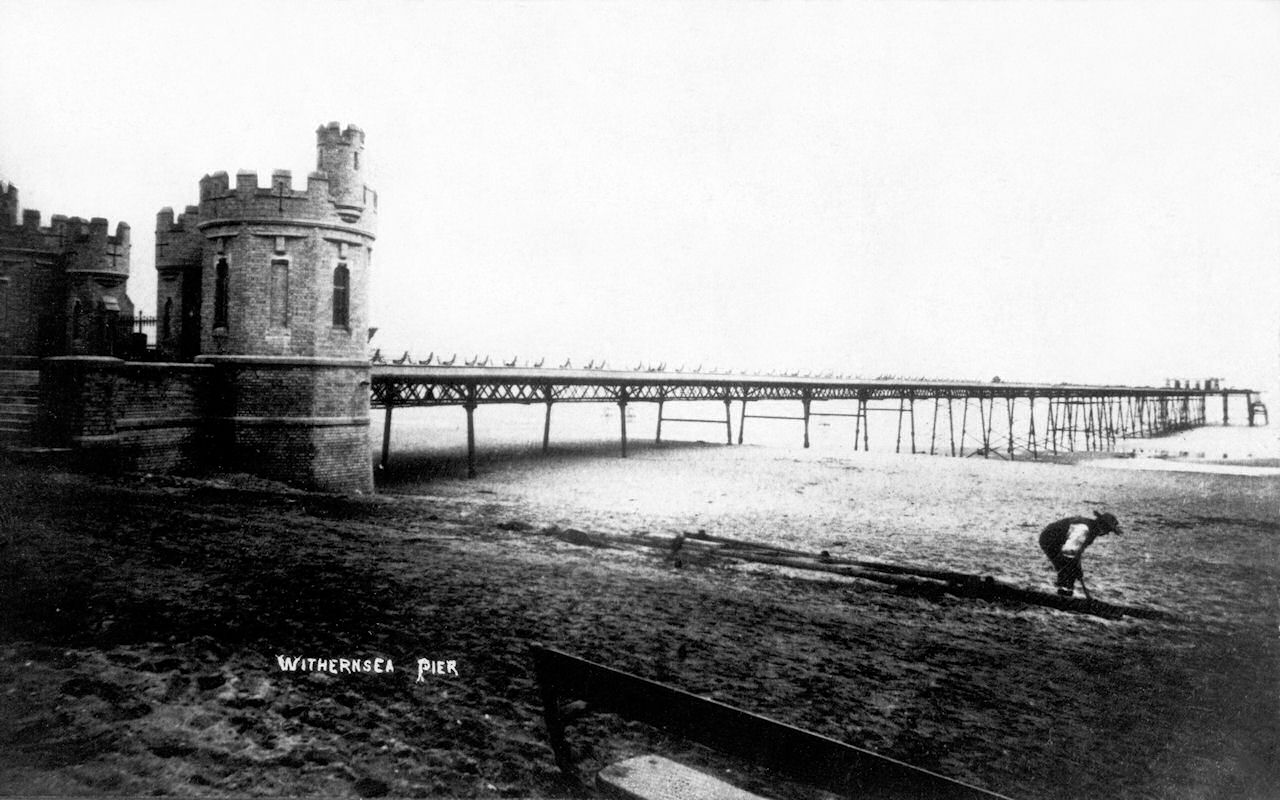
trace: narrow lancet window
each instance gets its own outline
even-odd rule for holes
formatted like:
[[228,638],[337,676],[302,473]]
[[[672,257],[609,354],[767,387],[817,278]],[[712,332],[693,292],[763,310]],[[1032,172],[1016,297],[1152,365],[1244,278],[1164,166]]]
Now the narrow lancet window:
[[228,328],[228,291],[229,287],[228,264],[226,258],[219,258],[216,267],[215,277],[214,328]]
[[272,261],[271,282],[271,300],[270,319],[271,325],[278,327],[287,327],[289,323],[288,315],[289,303],[289,261],[284,259],[276,259]]
[[333,327],[349,328],[349,310],[350,276],[348,268],[345,263],[340,263],[335,269],[333,275]]

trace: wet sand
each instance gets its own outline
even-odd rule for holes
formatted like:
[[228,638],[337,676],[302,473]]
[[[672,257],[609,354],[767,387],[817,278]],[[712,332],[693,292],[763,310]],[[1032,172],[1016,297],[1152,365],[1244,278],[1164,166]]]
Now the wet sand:
[[[824,446],[635,443],[624,462],[610,441],[558,445],[547,458],[519,441],[485,449],[479,478],[468,481],[457,448],[415,449],[403,438],[374,498],[338,498],[293,492],[237,476],[197,480],[133,477],[111,481],[6,467],[0,471],[5,532],[0,552],[0,789],[6,793],[483,796],[571,797],[584,791],[554,768],[526,651],[535,640],[758,712],[1008,795],[1023,798],[1269,798],[1277,794],[1279,478],[1103,469],[1089,465],[856,454]],[[675,562],[664,549],[630,543],[695,530],[811,550],[990,575],[1031,588],[1049,589],[1053,577],[1034,541],[1044,523],[1097,508],[1117,513],[1127,533],[1097,541],[1086,557],[1088,585],[1099,599],[1172,611],[1178,621],[1106,620],[1021,604],[910,596],[882,585],[703,557]],[[741,765],[617,718],[591,715],[574,728],[583,782],[604,763],[653,750],[719,771],[744,787],[791,798],[806,794]],[[281,671],[278,654],[333,658],[363,654],[393,658],[394,674],[334,675]],[[456,659],[459,675],[416,679],[415,658]]]

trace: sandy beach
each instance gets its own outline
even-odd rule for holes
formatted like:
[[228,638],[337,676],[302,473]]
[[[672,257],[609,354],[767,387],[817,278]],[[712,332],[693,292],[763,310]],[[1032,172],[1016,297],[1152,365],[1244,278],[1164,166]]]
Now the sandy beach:
[[[785,440],[730,447],[709,442],[634,443],[628,459],[617,458],[616,442],[589,431],[543,455],[533,445],[541,428],[499,442],[488,428],[479,477],[469,481],[455,439],[445,441],[436,418],[423,423],[430,448],[403,427],[375,497],[349,498],[300,493],[238,476],[93,478],[13,465],[0,469],[5,530],[0,568],[0,790],[6,794],[100,794],[590,797],[589,778],[600,766],[638,753],[659,752],[719,773],[742,787],[789,799],[811,794],[707,750],[608,715],[589,716],[573,728],[580,775],[562,777],[547,746],[527,647],[539,641],[1018,798],[1270,798],[1280,790],[1277,768],[1277,580],[1280,479],[1265,470],[1241,474],[1110,468],[1109,462],[1196,461],[1235,437],[1226,459],[1265,469],[1275,438],[1267,429],[1219,429],[1214,441],[1147,440],[1176,456],[1042,462],[852,453],[819,436],[809,451]],[[1015,603],[904,594],[881,584],[705,557],[674,561],[663,546],[679,533],[699,531],[795,548],[987,575],[1028,588],[1050,590],[1053,574],[1034,542],[1046,522],[1095,509],[1116,513],[1126,533],[1098,540],[1085,558],[1089,587],[1101,600],[1167,611],[1173,620],[1105,619]],[[279,656],[391,658],[393,673],[340,674],[281,670]],[[459,674],[415,679],[417,658],[456,660]]]

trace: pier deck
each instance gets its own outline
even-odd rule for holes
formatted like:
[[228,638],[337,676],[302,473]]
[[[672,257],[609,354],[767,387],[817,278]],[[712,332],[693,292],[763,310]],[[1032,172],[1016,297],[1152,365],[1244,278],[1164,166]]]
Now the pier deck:
[[[853,449],[870,449],[870,413],[887,413],[893,427],[896,452],[1012,458],[1079,451],[1107,451],[1120,439],[1157,436],[1209,424],[1210,398],[1221,398],[1221,414],[1212,421],[1229,425],[1232,399],[1239,399],[1250,426],[1255,422],[1257,391],[1222,387],[1209,383],[1172,387],[909,380],[637,370],[373,364],[371,406],[385,410],[381,464],[388,464],[393,408],[457,406],[467,410],[468,474],[475,476],[474,411],[482,405],[505,404],[546,405],[543,448],[550,448],[551,408],[557,403],[612,403],[620,406],[620,450],[627,456],[626,405],[651,402],[658,405],[656,440],[661,441],[663,421],[698,422],[725,426],[726,445],[734,442],[732,403],[740,403],[737,443],[742,444],[746,419],[788,420],[803,424],[803,447],[810,445],[810,420],[814,417],[847,417],[854,422]],[[720,402],[725,414],[714,419],[664,416],[664,404],[679,401]],[[748,404],[765,401],[798,402],[796,415],[748,414]],[[917,416],[922,410],[929,415],[927,448],[918,433]],[[840,411],[815,411],[815,404],[844,400]]]

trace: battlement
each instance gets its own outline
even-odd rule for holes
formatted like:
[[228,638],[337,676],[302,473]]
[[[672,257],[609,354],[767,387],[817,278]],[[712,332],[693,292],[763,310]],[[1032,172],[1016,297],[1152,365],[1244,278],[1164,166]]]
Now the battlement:
[[317,129],[317,140],[319,145],[327,145],[354,146],[363,147],[365,135],[362,129],[350,123],[344,131],[337,121],[331,121],[327,125],[321,126]]
[[4,237],[4,246],[72,257],[66,268],[72,271],[128,275],[131,240],[131,228],[126,222],[119,222],[112,235],[107,218],[97,217],[88,219],[57,214],[53,215],[48,226],[41,225],[41,211],[33,209],[22,209],[19,223],[19,193],[17,187],[7,183],[0,190],[0,232]]
[[[342,202],[334,195],[332,175],[322,171],[308,173],[305,189],[294,188],[292,172],[288,170],[274,170],[265,185],[257,172],[242,170],[236,173],[234,186],[225,170],[204,176],[199,183],[199,215],[205,219],[250,218],[313,219],[371,228],[371,220],[367,218],[366,208],[377,209],[376,193],[364,186],[358,202]],[[158,230],[175,225],[171,209],[167,209],[158,216]]]
[[17,187],[10,183],[0,182],[0,224],[11,226],[17,225],[17,213],[19,205]]
[[157,221],[156,230],[157,234],[169,232],[181,231],[193,226],[199,217],[199,207],[194,205],[187,205],[182,214],[175,217],[175,213],[172,207],[164,207],[157,214]]
[[158,271],[185,266],[199,261],[204,240],[198,228],[201,219],[199,206],[187,205],[181,215],[176,215],[171,207],[162,208],[157,215],[155,236],[156,252],[155,266]]

